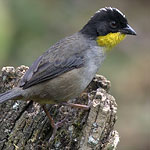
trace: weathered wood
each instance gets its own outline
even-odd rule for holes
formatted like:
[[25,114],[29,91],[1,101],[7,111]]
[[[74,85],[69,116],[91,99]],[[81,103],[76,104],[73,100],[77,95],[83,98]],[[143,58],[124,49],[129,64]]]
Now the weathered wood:
[[[91,101],[92,103],[91,109],[88,111],[67,107],[69,106],[55,105],[47,105],[48,110],[53,117],[56,123],[57,122],[65,118],[66,120],[61,128],[59,128],[55,137],[52,141],[49,142],[52,132],[49,121],[39,104],[35,103],[31,101],[26,102],[24,101],[8,101],[0,105],[0,150],[79,150],[115,150],[117,145],[119,141],[119,137],[118,132],[113,130],[116,120],[117,106],[114,98],[109,93],[110,83],[107,79],[100,75],[96,75],[96,76],[85,91],[81,95],[79,98],[70,101],[74,103],[87,104]],[[1,74],[0,79],[0,91],[1,93],[16,86],[19,80],[28,68],[29,67],[21,66],[16,69],[12,67],[4,67]]]

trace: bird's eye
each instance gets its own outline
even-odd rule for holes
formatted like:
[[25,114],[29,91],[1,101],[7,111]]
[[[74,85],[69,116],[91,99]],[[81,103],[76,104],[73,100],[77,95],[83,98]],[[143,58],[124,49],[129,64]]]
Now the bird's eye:
[[110,23],[110,27],[114,29],[115,28],[117,28],[117,22],[115,21],[111,21]]

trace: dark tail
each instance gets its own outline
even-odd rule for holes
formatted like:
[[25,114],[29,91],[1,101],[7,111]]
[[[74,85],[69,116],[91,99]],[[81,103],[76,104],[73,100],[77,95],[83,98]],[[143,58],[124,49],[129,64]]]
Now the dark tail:
[[0,103],[4,103],[2,102],[9,100],[15,100],[23,98],[22,97],[22,93],[21,95],[22,91],[21,93],[22,90],[18,88],[14,88],[14,89],[7,91],[4,93],[0,94]]

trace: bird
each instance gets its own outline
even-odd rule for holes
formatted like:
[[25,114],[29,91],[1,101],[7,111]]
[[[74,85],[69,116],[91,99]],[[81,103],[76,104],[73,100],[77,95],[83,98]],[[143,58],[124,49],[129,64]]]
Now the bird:
[[[41,56],[36,59],[26,72],[19,82],[18,86],[4,93],[0,94],[0,104],[8,100],[22,100],[26,101],[31,100],[40,104],[48,117],[50,121],[52,128],[56,131],[58,124],[56,124],[51,116],[45,106],[46,104],[50,104],[67,103],[68,100],[73,99],[79,96],[86,88],[92,80],[99,69],[106,56],[106,53],[112,49],[115,46],[125,39],[126,35],[137,35],[133,28],[129,25],[127,20],[125,16],[121,11],[116,8],[109,7],[105,7],[98,10],[80,30],[72,35],[64,38],[57,42],[53,45],[45,52]],[[90,108],[86,105],[68,103],[68,105],[85,109]]]

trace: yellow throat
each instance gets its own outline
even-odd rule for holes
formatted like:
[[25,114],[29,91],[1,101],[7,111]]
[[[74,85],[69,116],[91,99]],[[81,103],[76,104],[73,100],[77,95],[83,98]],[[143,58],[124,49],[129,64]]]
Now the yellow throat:
[[96,42],[97,40],[97,44],[102,47],[105,47],[107,49],[105,50],[110,50],[110,49],[118,44],[123,40],[125,39],[126,35],[119,32],[115,33],[110,33],[104,36],[98,36]]

